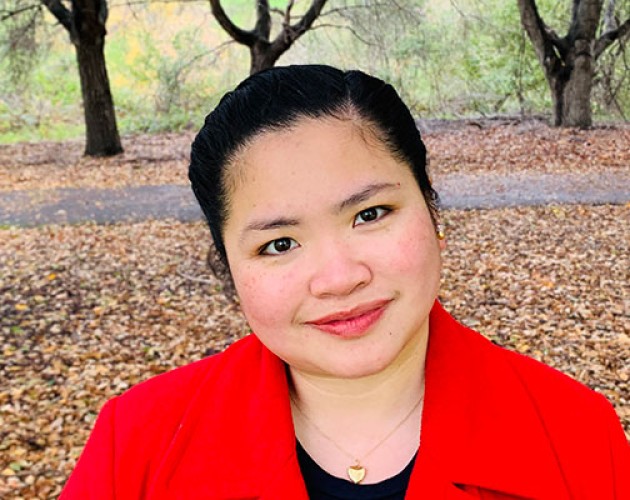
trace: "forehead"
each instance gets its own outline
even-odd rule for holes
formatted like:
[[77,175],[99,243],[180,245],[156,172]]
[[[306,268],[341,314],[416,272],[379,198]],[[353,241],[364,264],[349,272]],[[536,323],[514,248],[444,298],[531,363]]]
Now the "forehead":
[[[225,192],[231,197],[249,181],[254,182],[273,179],[277,175],[308,175],[314,169],[326,169],[333,164],[339,164],[357,159],[357,156],[371,156],[375,154],[398,162],[385,143],[377,126],[371,124],[355,115],[347,118],[301,118],[286,128],[266,130],[257,134],[240,147],[227,166],[224,181]],[[370,162],[363,164],[367,171]]]
[[408,190],[420,193],[409,166],[397,159],[374,134],[350,121],[334,120],[312,120],[305,120],[286,130],[262,133],[250,142],[238,155],[231,166],[231,186],[227,198],[225,234],[232,228],[251,226],[251,219],[287,218],[303,220],[338,211],[335,207],[344,206],[343,200],[356,196],[371,186],[382,185],[404,186]]

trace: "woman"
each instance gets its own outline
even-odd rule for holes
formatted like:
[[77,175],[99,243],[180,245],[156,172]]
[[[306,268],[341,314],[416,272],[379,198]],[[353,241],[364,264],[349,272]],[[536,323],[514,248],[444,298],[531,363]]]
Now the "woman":
[[540,363],[500,348],[455,322],[437,302],[444,236],[436,207],[436,196],[427,177],[424,146],[410,113],[391,86],[358,71],[343,72],[326,66],[296,66],[265,71],[247,79],[211,112],[192,147],[190,174],[191,184],[209,223],[218,257],[231,275],[245,315],[254,332],[222,353],[152,379],[107,403],[61,498],[249,498],[282,499],[328,498],[509,499],[630,499],[630,451],[613,409],[603,397]]

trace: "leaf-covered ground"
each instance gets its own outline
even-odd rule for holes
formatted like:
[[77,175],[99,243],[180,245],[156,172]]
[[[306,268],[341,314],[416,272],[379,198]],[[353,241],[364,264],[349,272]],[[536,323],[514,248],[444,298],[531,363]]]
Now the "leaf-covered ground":
[[[435,176],[457,172],[469,173],[491,171],[501,173],[520,171],[567,172],[627,169],[630,164],[630,125],[619,124],[618,126],[584,131],[572,129],[552,129],[534,120],[517,123],[458,121],[443,125],[429,125],[421,128],[431,159],[431,171]],[[0,146],[0,190],[27,189],[41,189],[57,187],[111,187],[171,184],[187,184],[187,170],[190,146],[194,133],[139,135],[124,138],[125,154],[105,159],[82,157],[83,141],[69,141],[61,143],[46,142]],[[471,124],[480,124],[481,128]]]
[[[220,284],[207,274],[204,264],[208,235],[202,223],[184,224],[169,220],[128,225],[57,227],[1,231],[0,334],[2,353],[0,403],[0,492],[38,498],[53,498],[72,468],[100,407],[107,399],[143,379],[217,351],[248,330],[236,307],[220,293]],[[530,355],[556,367],[608,396],[626,427],[630,431],[629,387],[630,329],[628,285],[630,265],[628,240],[622,236],[630,233],[628,206],[572,207],[561,207],[445,212],[449,235],[441,297],[447,308],[458,318],[503,345]]]
[[[77,459],[100,407],[108,398],[153,375],[218,351],[248,331],[236,305],[225,297],[204,264],[210,237],[202,222],[150,221],[135,224],[62,226],[0,229],[0,488],[0,498],[55,498]],[[605,394],[614,405],[630,437],[630,241],[630,206],[574,206],[444,212],[448,235],[441,299],[454,316],[498,343],[540,359]],[[581,132],[505,127],[479,131],[473,128],[426,135],[435,165],[468,171],[523,167],[529,142],[556,149],[581,144],[574,154],[585,156],[584,136],[598,153],[588,161],[606,168],[629,168],[628,151],[619,146],[608,147],[628,133],[616,129],[610,137],[601,131]],[[149,160],[134,167],[124,160],[77,160],[79,165],[43,162],[25,169],[30,177],[18,186],[7,180],[18,171],[19,155],[0,148],[0,177],[6,188],[41,188],[68,181],[93,187],[134,180],[181,183],[186,160],[176,152],[185,142],[182,136],[161,136],[135,142]],[[560,171],[572,165],[530,143],[531,169]],[[71,159],[73,144],[54,145],[56,154],[43,149],[41,155],[63,155],[67,146]],[[23,146],[23,158],[36,158],[39,146]],[[490,146],[498,140],[505,148],[521,141],[505,159],[500,146]],[[574,159],[575,170],[586,167]]]

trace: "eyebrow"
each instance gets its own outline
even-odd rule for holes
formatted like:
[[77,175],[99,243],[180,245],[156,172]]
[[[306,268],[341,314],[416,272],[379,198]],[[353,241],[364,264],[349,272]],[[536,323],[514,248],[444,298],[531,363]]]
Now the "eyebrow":
[[[355,206],[367,200],[376,194],[384,190],[395,188],[399,188],[400,184],[388,183],[375,183],[367,186],[356,193],[343,200],[335,207],[334,212],[339,213],[353,206]],[[250,231],[263,231],[286,227],[298,226],[301,221],[295,218],[277,217],[278,218],[255,220],[249,223],[243,231],[243,235]]]
[[297,219],[281,217],[268,220],[257,220],[253,221],[246,226],[244,232],[255,230],[256,231],[262,231],[274,229],[282,227],[293,226],[299,225],[300,221]]
[[399,188],[401,184],[387,183],[375,183],[367,186],[360,191],[350,196],[339,203],[335,210],[337,213],[341,212],[350,207],[355,206],[367,200],[381,191],[394,188]]

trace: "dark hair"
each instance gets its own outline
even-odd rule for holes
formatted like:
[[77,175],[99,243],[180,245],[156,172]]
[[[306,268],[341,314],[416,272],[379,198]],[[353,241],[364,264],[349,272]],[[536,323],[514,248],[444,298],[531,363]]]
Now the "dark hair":
[[288,128],[302,118],[331,117],[345,119],[354,114],[366,123],[392,154],[409,165],[428,206],[434,223],[436,223],[438,198],[432,187],[426,171],[426,150],[411,113],[392,86],[360,71],[344,71],[324,65],[295,65],[268,69],[247,78],[234,90],[225,95],[214,110],[206,117],[205,123],[192,144],[189,178],[195,195],[207,220],[220,262],[208,261],[217,274],[217,264],[221,264],[227,269],[227,258],[222,233],[229,206],[226,171],[231,162],[248,142],[262,132]]

